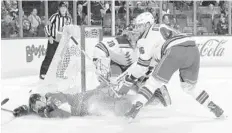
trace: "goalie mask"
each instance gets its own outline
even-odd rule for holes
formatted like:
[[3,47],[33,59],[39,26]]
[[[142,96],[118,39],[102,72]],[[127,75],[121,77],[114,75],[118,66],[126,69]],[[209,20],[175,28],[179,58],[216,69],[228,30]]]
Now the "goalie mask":
[[140,36],[141,36],[140,32],[138,32],[134,30],[133,31],[133,26],[135,25],[132,24],[128,26],[122,33],[122,35],[128,39],[128,42],[129,40],[133,48],[136,48],[136,43]]

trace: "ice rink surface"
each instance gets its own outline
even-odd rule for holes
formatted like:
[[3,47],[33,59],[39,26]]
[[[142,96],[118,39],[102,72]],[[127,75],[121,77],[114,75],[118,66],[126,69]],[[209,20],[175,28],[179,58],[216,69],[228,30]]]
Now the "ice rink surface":
[[[34,116],[27,116],[14,119],[11,114],[3,111],[1,111],[1,129],[2,133],[232,133],[232,80],[232,67],[217,67],[213,68],[209,67],[202,67],[200,71],[199,79],[197,88],[203,88],[208,91],[209,94],[214,101],[223,108],[228,118],[224,119],[216,119],[213,114],[201,106],[189,96],[183,92],[179,86],[178,72],[173,76],[168,86],[168,89],[172,99],[172,105],[166,108],[161,106],[150,105],[143,109],[133,123],[129,124],[122,118],[110,115],[102,116],[74,117],[66,119],[45,119]],[[28,93],[32,86],[36,87],[38,80],[38,76],[32,76],[30,77],[25,77],[10,79],[2,79],[1,88],[1,100],[7,97],[10,97],[9,103],[3,106],[9,109],[22,104],[26,104],[29,94]]]

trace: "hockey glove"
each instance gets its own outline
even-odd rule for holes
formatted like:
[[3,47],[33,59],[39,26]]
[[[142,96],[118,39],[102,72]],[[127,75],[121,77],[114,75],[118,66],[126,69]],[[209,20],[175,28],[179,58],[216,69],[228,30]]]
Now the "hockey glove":
[[118,90],[118,94],[123,95],[127,94],[130,89],[133,88],[133,87],[136,83],[137,82],[137,78],[136,78],[132,75],[126,75],[124,82],[120,89]]
[[27,115],[29,112],[29,110],[27,106],[25,105],[23,105],[13,110],[13,114],[15,117],[24,116],[22,115]]
[[54,111],[55,108],[53,106],[47,105],[47,106],[42,108],[38,110],[38,114],[39,116],[49,118],[50,117],[50,113],[53,111]]

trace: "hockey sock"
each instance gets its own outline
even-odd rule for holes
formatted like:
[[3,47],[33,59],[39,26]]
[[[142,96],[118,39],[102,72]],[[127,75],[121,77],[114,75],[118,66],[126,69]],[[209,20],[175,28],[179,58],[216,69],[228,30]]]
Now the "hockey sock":
[[137,97],[133,104],[134,104],[138,101],[141,101],[139,102],[143,103],[143,105],[147,103],[150,98],[151,100],[151,98],[153,94],[148,88],[144,86],[144,87],[141,88],[138,92]]
[[211,100],[208,93],[204,90],[197,90],[195,89],[190,92],[189,93],[196,101],[205,107],[208,108],[208,104],[209,104]]
[[208,93],[204,90],[203,89],[197,97],[196,96],[196,101],[197,101],[204,106],[207,107],[210,101],[210,99]]

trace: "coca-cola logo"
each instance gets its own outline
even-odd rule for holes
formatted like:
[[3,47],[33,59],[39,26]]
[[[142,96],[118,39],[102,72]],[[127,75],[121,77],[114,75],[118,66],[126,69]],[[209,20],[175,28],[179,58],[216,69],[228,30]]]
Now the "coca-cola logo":
[[202,57],[207,56],[220,57],[224,55],[225,49],[225,43],[228,41],[226,40],[211,39],[209,40],[208,40],[204,43],[198,44],[198,49],[199,47],[200,54]]
[[45,50],[44,45],[40,45],[36,47],[35,45],[30,45],[32,46],[26,46],[26,62],[32,62],[34,58],[34,56],[37,56],[39,59],[41,56],[45,56],[46,52],[46,48]]

